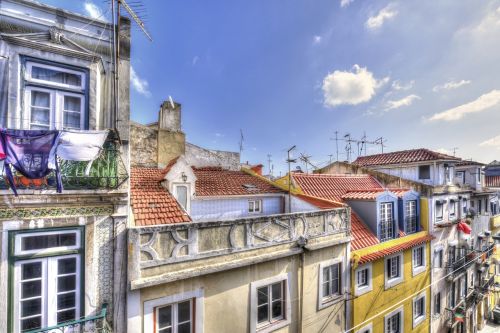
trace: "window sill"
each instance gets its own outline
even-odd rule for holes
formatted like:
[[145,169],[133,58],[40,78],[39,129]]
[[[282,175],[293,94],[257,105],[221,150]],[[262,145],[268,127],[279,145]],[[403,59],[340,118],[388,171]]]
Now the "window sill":
[[322,298],[322,300],[318,306],[318,310],[324,309],[337,303],[344,300],[344,295],[340,294],[341,295],[336,295]]
[[418,266],[420,267],[416,267],[412,269],[412,276],[415,276],[420,274],[426,271],[426,266]]
[[373,289],[371,285],[364,285],[366,286],[358,287],[356,285],[355,290],[355,296],[360,296],[373,290]]
[[393,278],[385,282],[385,288],[386,290],[395,286],[403,282],[403,277],[399,277],[397,278]]
[[425,321],[426,316],[424,315],[425,316],[420,316],[416,318],[413,318],[413,328],[415,328],[423,322]]
[[277,321],[276,321],[266,325],[258,326],[257,327],[255,332],[258,333],[269,333],[289,325],[290,324],[290,320],[282,319]]

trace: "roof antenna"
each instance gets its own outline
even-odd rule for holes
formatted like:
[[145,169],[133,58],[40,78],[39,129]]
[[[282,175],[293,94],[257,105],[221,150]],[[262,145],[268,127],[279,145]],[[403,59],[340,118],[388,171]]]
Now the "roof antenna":
[[239,143],[240,159],[241,157],[241,156],[243,149],[244,138],[242,129],[240,129],[240,139]]
[[170,104],[173,110],[174,108],[175,110],[175,105],[173,100],[171,96],[169,94],[169,98],[168,96]]

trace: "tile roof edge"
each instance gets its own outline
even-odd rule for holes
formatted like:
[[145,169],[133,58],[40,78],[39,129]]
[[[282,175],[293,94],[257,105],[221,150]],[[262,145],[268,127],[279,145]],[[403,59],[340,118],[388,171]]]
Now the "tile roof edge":
[[[263,176],[258,174],[254,171],[248,168],[241,168],[240,172],[241,171],[245,173],[255,177],[261,180],[266,182],[270,185],[276,188],[285,192],[286,193],[288,193],[288,188],[285,188],[285,186],[282,186]],[[290,193],[295,194],[293,189],[291,189]]]

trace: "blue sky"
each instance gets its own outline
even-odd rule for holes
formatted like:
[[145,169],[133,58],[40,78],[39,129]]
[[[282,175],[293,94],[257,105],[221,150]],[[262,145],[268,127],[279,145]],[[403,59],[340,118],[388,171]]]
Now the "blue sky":
[[[143,123],[155,121],[160,103],[170,95],[183,106],[183,128],[190,142],[214,149],[237,150],[241,128],[245,136],[242,161],[267,163],[267,154],[271,154],[275,170],[285,170],[286,148],[297,144],[296,154],[307,153],[316,164],[324,164],[335,151],[334,132],[360,138],[365,131],[369,140],[382,136],[387,139],[385,151],[424,147],[451,153],[456,146],[458,156],[486,162],[500,158],[500,80],[498,60],[500,56],[500,1],[434,1],[290,0],[286,1],[270,0],[236,1],[168,0],[164,1],[142,0],[147,12],[147,25],[155,41],[149,42],[137,28],[133,28],[132,61],[133,70],[131,104],[132,119]],[[51,1],[47,3],[89,15],[107,12],[108,1]],[[340,159],[345,159],[344,143],[339,142]],[[368,153],[378,153],[380,147],[368,147]],[[358,150],[354,144],[354,158]]]

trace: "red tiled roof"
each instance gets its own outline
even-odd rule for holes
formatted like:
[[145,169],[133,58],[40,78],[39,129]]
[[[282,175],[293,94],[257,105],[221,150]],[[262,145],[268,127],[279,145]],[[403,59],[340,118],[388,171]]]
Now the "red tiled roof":
[[304,194],[336,201],[342,201],[342,196],[350,191],[373,189],[379,188],[383,189],[377,180],[373,177],[369,175],[340,175],[318,174],[312,174],[292,173],[293,179],[301,189]]
[[[384,189],[372,189],[368,190],[364,190],[350,191],[342,196],[342,199],[347,200],[375,200],[381,193],[387,191]],[[394,194],[399,198],[409,191],[408,189],[390,189],[386,190]]]
[[429,150],[424,148],[416,149],[406,150],[380,154],[358,157],[353,163],[354,165],[363,166],[387,165],[392,164],[399,164],[430,161],[443,160],[460,161],[460,158]]
[[380,243],[379,239],[373,234],[361,220],[356,213],[354,213],[351,208],[351,229],[353,237],[351,242],[351,246],[353,251]]
[[485,183],[486,187],[500,187],[500,176],[486,176],[485,179]]
[[362,255],[358,263],[360,265],[365,263],[374,261],[387,256],[394,254],[398,252],[404,251],[418,245],[431,241],[434,237],[431,235],[426,235],[421,237],[411,240],[401,244],[397,245],[371,253],[364,255]]
[[297,197],[321,209],[328,209],[344,207],[346,206],[346,204],[339,202],[329,200],[311,196],[300,194],[295,194]]
[[264,180],[242,171],[232,171],[224,169],[220,167],[209,167],[197,168],[193,167],[193,170],[197,179],[195,186],[195,190],[196,196],[222,196],[245,195],[275,193],[284,193],[284,191]]
[[[160,182],[170,168],[167,165],[167,169],[149,168],[131,168],[131,204],[133,211],[135,223],[138,226],[154,225],[175,223],[190,222],[191,220],[187,213],[181,207],[173,196],[165,188],[161,186]],[[170,167],[176,162],[172,163]]]

